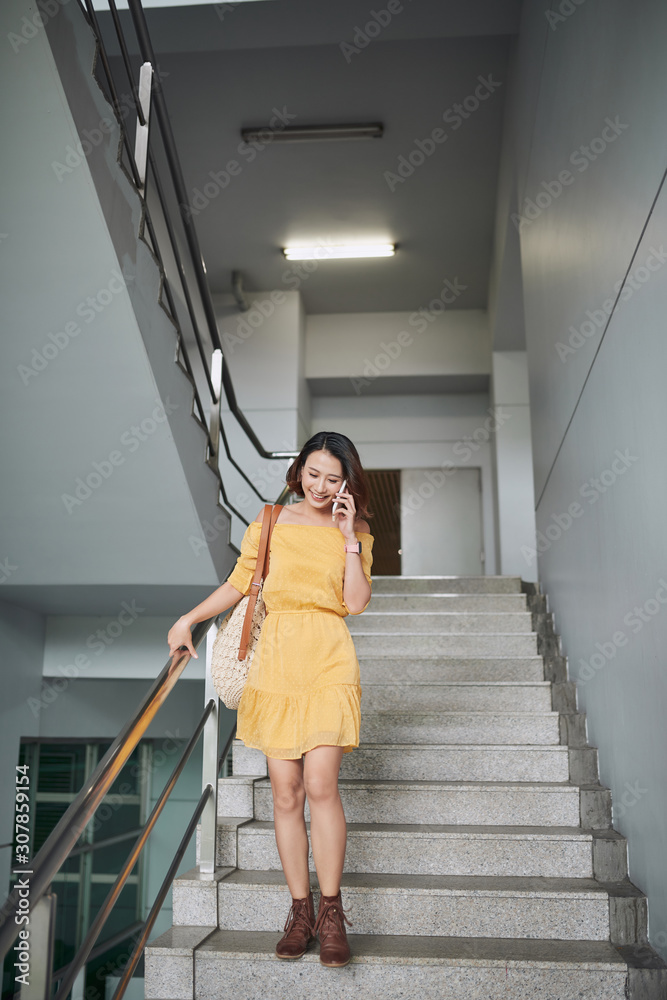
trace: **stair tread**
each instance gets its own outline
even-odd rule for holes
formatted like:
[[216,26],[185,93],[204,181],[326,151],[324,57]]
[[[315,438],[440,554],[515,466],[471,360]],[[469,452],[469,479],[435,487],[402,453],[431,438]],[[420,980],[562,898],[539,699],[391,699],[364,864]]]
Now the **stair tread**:
[[[526,609],[522,609],[517,611],[501,611],[494,610],[484,611],[474,611],[456,610],[452,611],[440,610],[422,610],[418,611],[412,610],[368,610],[363,613],[364,617],[391,616],[415,617],[424,616],[459,616],[464,615],[473,617],[478,616],[492,615],[530,617],[532,613]],[[379,595],[385,597],[390,595]]]
[[[641,891],[628,880],[611,883],[603,883],[590,877],[579,878],[531,876],[468,876],[399,874],[385,873],[350,873],[344,872],[341,881],[342,888],[374,891],[389,890],[395,892],[418,892],[428,895],[442,894],[492,896],[515,896],[549,898],[569,897],[594,899],[610,895],[626,897],[643,897]],[[281,870],[255,870],[235,869],[218,883],[223,888],[230,885],[260,888],[281,887],[287,892],[284,875]]]
[[[448,780],[439,781],[435,780],[399,779],[362,779],[340,778],[338,784],[340,788],[414,788],[422,791],[431,789],[436,790],[448,789],[457,790],[477,790],[487,788],[494,790],[517,790],[524,791],[529,790],[551,792],[579,792],[579,786],[569,782],[528,782]],[[266,777],[254,779],[255,787],[270,787],[270,779]],[[223,782],[230,779],[218,779]],[[589,788],[598,788],[594,785]]]
[[[517,939],[461,938],[427,936],[354,934],[352,928],[348,933],[353,941],[352,964],[397,960],[402,963],[419,964],[511,965],[515,964],[556,963],[562,967],[602,970],[623,968],[626,964],[622,955],[610,942],[578,940],[573,941]],[[197,948],[196,957],[206,960],[222,952],[231,957],[275,960],[274,948],[281,933],[266,931],[216,930]],[[318,950],[316,946],[305,954],[299,962],[319,962]]]
[[436,707],[430,712],[421,709],[417,710],[409,708],[402,712],[394,708],[385,710],[377,709],[366,709],[363,717],[373,716],[402,718],[407,715],[412,719],[421,717],[428,718],[435,716],[457,717],[466,716],[472,716],[476,718],[482,716],[494,718],[537,717],[551,719],[562,714],[575,715],[579,713],[561,713],[557,711],[549,710],[514,711],[498,709],[484,711],[484,710],[463,709],[446,711]]
[[[435,836],[456,839],[463,837],[491,840],[501,839],[510,840],[574,840],[590,842],[599,831],[584,830],[579,827],[490,826],[431,824],[347,823],[348,835],[362,834],[366,833],[379,837],[400,834],[418,839]],[[243,821],[243,831],[259,832],[273,835],[275,827],[273,821],[253,820]],[[239,824],[240,819],[232,817],[219,819],[218,826],[223,826],[226,818],[235,829]],[[621,835],[613,831],[616,838],[621,839]]]
[[385,687],[410,688],[420,687],[445,688],[472,688],[483,687],[500,688],[513,687],[517,688],[536,687],[542,689],[551,687],[551,681],[442,681],[384,680],[378,681],[364,680],[364,687],[380,686]]
[[[421,752],[429,750],[476,751],[486,751],[492,753],[507,751],[524,751],[568,753],[569,747],[564,744],[514,744],[494,743],[474,744],[452,743],[439,743],[422,744],[393,742],[389,743],[365,741],[354,751],[367,750],[400,750],[404,752],[410,750]],[[241,741],[235,741],[235,746],[246,747]],[[239,771],[236,776],[242,776],[242,772]]]
[[[467,631],[459,632],[451,630],[435,630],[426,632],[417,630],[394,632],[365,631],[361,628],[354,629],[354,637],[365,635],[381,638],[415,635],[429,637],[441,635],[452,637],[462,636],[468,638],[477,638],[493,636],[501,637],[508,636],[516,636],[536,638],[538,633],[534,631],[501,631],[495,630],[487,632],[482,631],[476,632]],[[414,614],[410,613],[397,613],[405,616]],[[363,614],[372,614],[372,612],[366,612]],[[379,614],[390,614],[387,612]]]

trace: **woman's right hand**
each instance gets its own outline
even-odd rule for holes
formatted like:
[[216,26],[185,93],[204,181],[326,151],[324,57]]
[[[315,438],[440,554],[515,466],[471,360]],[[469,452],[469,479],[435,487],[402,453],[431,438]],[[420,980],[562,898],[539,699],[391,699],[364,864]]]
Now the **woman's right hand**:
[[198,655],[193,646],[191,628],[187,620],[182,617],[176,622],[168,632],[167,641],[169,646],[170,654],[173,657],[182,646],[186,647],[193,658],[198,658]]

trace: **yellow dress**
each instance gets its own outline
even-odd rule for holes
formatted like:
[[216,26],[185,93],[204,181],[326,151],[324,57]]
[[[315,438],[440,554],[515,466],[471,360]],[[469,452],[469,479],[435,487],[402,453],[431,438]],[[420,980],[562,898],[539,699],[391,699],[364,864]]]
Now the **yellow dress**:
[[[347,753],[359,745],[361,688],[359,666],[353,641],[343,618],[350,613],[343,600],[343,582],[345,563],[344,538],[338,527],[277,523],[272,534],[269,571],[262,589],[267,612],[238,709],[237,736],[248,746],[262,750],[269,758],[298,759],[307,751],[319,745],[339,745]],[[227,581],[244,595],[248,595],[255,568],[261,525],[252,521],[244,534],[237,562]],[[358,532],[356,536],[362,543],[362,567],[367,580],[371,581],[373,535]]]

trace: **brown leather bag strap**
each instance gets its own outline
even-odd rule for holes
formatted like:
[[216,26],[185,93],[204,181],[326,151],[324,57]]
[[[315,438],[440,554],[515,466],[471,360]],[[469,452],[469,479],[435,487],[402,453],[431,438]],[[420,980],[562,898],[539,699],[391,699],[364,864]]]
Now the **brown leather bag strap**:
[[245,659],[246,657],[253,615],[261,583],[268,573],[270,549],[270,541],[274,525],[282,509],[282,505],[274,505],[266,504],[263,511],[262,524],[255,571],[251,585],[251,589],[244,619],[238,656],[239,661]]

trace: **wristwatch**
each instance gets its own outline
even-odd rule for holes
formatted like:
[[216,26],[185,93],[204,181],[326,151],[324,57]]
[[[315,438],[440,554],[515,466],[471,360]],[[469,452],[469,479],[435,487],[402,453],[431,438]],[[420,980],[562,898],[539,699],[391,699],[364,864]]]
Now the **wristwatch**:
[[354,543],[346,544],[344,548],[346,553],[349,552],[360,554],[362,553],[362,542],[358,540]]

